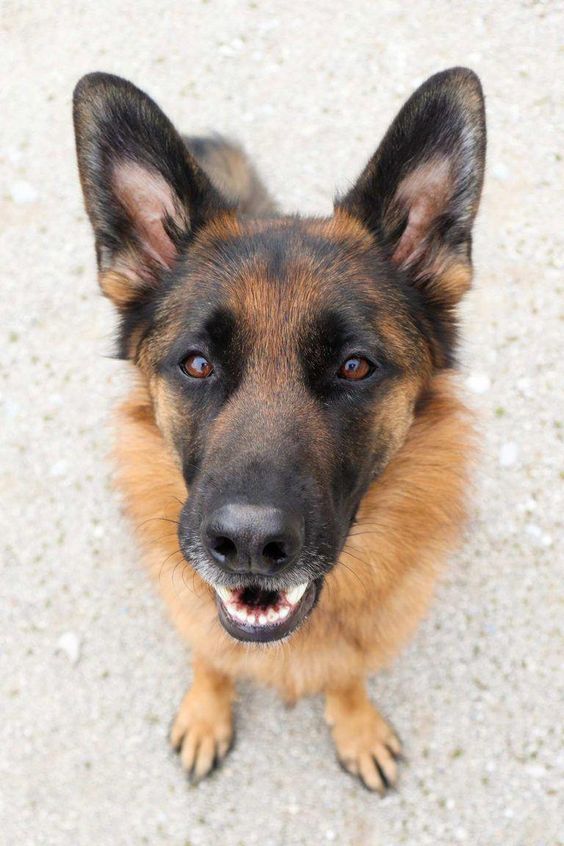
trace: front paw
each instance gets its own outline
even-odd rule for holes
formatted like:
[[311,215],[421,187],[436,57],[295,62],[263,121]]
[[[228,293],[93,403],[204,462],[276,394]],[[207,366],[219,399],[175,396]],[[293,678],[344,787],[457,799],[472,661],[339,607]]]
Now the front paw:
[[398,777],[397,761],[402,752],[400,741],[389,725],[366,697],[341,695],[328,697],[326,716],[331,727],[339,762],[346,771],[358,777],[369,790],[378,792],[381,796],[396,785]]
[[182,766],[195,784],[209,774],[223,759],[231,748],[233,736],[231,705],[229,700],[198,691],[197,687],[193,687],[184,697],[170,733],[170,742],[173,749],[179,753]]

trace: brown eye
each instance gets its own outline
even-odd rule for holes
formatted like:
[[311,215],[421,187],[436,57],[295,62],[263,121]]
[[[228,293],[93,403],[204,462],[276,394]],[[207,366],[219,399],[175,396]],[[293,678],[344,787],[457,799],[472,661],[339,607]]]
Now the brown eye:
[[351,356],[343,363],[339,369],[338,374],[339,378],[355,381],[361,380],[367,377],[372,371],[372,366],[368,360],[361,356]]
[[205,356],[198,352],[193,352],[181,364],[181,368],[188,376],[199,379],[207,378],[213,373],[214,369],[212,364],[207,360]]

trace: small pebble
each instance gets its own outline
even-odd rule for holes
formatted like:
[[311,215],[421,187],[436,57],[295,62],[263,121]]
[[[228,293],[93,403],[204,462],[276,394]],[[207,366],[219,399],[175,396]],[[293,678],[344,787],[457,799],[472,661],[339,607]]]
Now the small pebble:
[[518,445],[513,442],[507,442],[502,445],[499,452],[499,464],[503,467],[509,467],[515,464],[518,456]]
[[18,204],[27,204],[35,202],[38,198],[38,194],[35,188],[30,183],[23,181],[18,181],[11,186],[10,191],[11,196],[14,202]]
[[57,650],[64,653],[72,665],[76,665],[78,662],[80,657],[81,643],[80,639],[76,633],[71,631],[69,631],[62,634],[57,641]]
[[553,542],[552,536],[542,530],[540,526],[529,522],[525,527],[525,531],[531,538],[535,544],[535,545],[547,548],[551,546]]
[[526,767],[527,774],[533,778],[543,778],[546,774],[546,768],[540,765],[530,765]]
[[490,377],[485,373],[476,373],[470,375],[466,380],[466,384],[470,391],[476,394],[482,394],[488,391],[491,385]]
[[503,182],[507,181],[510,175],[510,171],[508,167],[502,162],[497,162],[492,166],[491,171],[493,177],[497,180]]
[[517,388],[520,393],[527,398],[531,398],[534,393],[532,387],[531,381],[528,377],[523,377],[517,380]]
[[50,475],[55,477],[59,477],[64,476],[67,470],[68,466],[67,462],[63,460],[59,460],[53,464],[50,468]]

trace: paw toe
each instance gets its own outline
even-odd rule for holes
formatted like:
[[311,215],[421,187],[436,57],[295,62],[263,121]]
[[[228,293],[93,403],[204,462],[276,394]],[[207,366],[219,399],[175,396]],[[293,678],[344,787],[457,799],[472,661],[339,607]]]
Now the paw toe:
[[203,737],[197,749],[194,759],[192,771],[192,780],[197,783],[211,772],[214,767],[216,759],[216,743],[212,736],[208,735]]
[[186,731],[186,727],[180,720],[178,716],[174,721],[169,736],[169,742],[171,747],[174,752],[180,752]]
[[396,758],[402,758],[402,746],[400,740],[391,730],[385,739],[385,745],[393,756]]
[[388,789],[395,787],[398,777],[398,769],[396,761],[394,757],[390,752],[388,746],[380,746],[373,754],[374,760],[380,772],[385,788]]
[[367,753],[362,753],[359,758],[358,767],[359,775],[364,785],[370,790],[378,793],[383,796],[386,789],[386,785],[376,760],[373,756]]

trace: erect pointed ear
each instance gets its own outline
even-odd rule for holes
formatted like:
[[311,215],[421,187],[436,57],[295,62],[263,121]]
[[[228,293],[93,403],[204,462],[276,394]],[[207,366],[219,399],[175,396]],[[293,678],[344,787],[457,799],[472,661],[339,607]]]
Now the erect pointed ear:
[[395,265],[405,270],[409,278],[436,305],[453,306],[468,288],[471,280],[471,231],[479,202],[484,172],[486,137],[484,103],[480,82],[473,72],[464,68],[454,68],[430,77],[406,102],[355,185],[336,205],[359,219],[369,228]]
[[126,308],[157,285],[163,272],[173,266],[182,245],[203,224],[226,208],[226,204],[188,150],[172,124],[150,98],[126,80],[108,74],[94,73],[82,78],[74,89],[73,112],[79,170],[86,208],[95,233],[97,259],[102,289],[120,308]]

